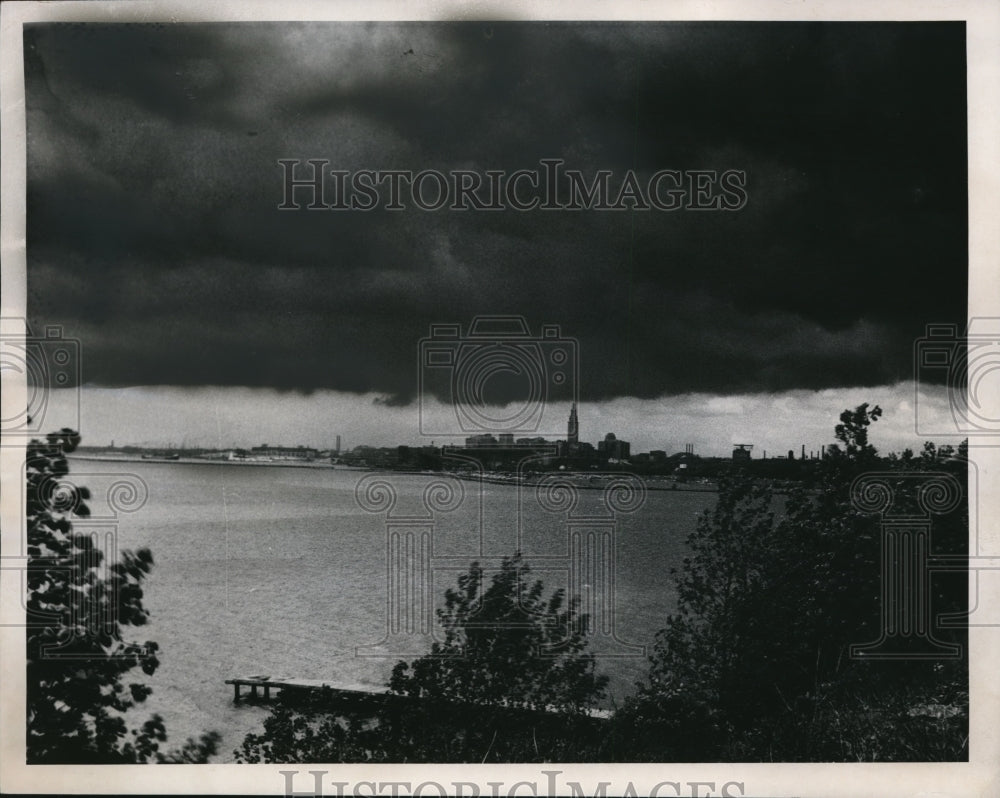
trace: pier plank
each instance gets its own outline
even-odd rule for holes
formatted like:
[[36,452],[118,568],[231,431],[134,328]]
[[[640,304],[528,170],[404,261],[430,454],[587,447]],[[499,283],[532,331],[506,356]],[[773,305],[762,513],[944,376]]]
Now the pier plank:
[[[283,677],[273,677],[266,675],[254,675],[256,676],[237,677],[225,680],[225,684],[234,685],[234,702],[239,703],[241,699],[240,687],[245,685],[251,688],[251,697],[258,697],[257,688],[263,688],[265,701],[270,698],[270,689],[315,690],[326,688],[345,696],[382,696],[403,699],[407,696],[398,696],[378,687],[360,684],[341,685],[325,680]],[[591,709],[586,712],[592,718],[605,720],[611,717],[611,711],[602,709]]]

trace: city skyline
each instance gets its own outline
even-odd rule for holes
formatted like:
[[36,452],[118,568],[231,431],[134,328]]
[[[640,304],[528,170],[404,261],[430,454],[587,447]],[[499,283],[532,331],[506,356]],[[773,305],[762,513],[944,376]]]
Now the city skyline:
[[[239,388],[148,388],[116,389],[83,387],[81,419],[85,446],[127,445],[157,447],[246,448],[264,443],[332,448],[340,435],[344,451],[358,445],[385,446],[462,445],[465,436],[425,437],[418,434],[417,408],[377,404],[378,396],[369,396],[360,404],[354,396],[318,391],[310,395]],[[872,442],[884,453],[918,450],[927,439],[939,445],[958,445],[964,435],[923,435],[916,433],[913,384],[902,383],[887,390],[850,389],[822,392],[798,392],[789,396],[714,397],[693,395],[662,401],[623,400],[580,404],[580,439],[595,445],[610,431],[631,442],[635,452],[663,449],[671,454],[692,443],[699,455],[728,457],[735,443],[753,442],[756,452],[782,453],[805,444],[808,451],[834,442],[834,427],[841,412],[862,403],[879,404],[886,413],[871,429]],[[947,388],[931,386],[921,388],[921,404],[940,429],[954,427]],[[45,414],[56,427],[77,424],[73,392],[54,391]],[[437,411],[447,416],[452,410],[439,404]],[[568,413],[569,403],[558,406]]]

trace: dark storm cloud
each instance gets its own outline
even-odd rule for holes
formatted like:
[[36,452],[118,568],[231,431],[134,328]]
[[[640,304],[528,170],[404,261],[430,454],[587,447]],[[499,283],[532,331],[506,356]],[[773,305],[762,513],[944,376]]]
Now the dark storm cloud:
[[[967,266],[964,25],[956,24],[570,24],[471,23],[467,24],[46,25],[27,27],[29,316],[35,326],[58,323],[84,340],[85,379],[101,384],[228,384],[374,391],[400,400],[416,389],[417,341],[436,322],[466,322],[480,313],[522,313],[533,324],[556,323],[580,341],[586,397],[761,391],[886,383],[912,376],[911,344],[928,322],[964,320]],[[736,213],[660,212],[281,212],[281,158],[324,158],[341,169],[530,169],[549,156],[584,171],[739,169],[747,171],[749,204]]]

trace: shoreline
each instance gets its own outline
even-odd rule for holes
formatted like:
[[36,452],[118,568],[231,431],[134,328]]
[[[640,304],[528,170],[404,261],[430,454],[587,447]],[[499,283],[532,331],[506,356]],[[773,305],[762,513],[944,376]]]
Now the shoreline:
[[[647,478],[628,472],[601,474],[596,483],[591,483],[591,477],[597,476],[589,472],[566,472],[545,472],[544,477],[558,474],[567,478],[574,488],[581,490],[604,490],[617,476],[634,476],[642,480],[646,491],[679,492],[718,492],[718,486],[712,482],[698,485],[679,483],[653,484]],[[541,478],[517,480],[491,476],[462,475],[450,472],[443,472],[455,478],[471,482],[512,486],[537,487],[541,482]]]
[[331,470],[341,469],[346,470],[367,470],[356,466],[336,465],[326,462],[286,461],[260,461],[189,458],[170,459],[161,457],[149,458],[138,456],[120,456],[81,454],[75,452],[66,456],[70,460],[80,460],[104,462],[137,463],[182,465],[207,465],[249,467],[286,467]]
[[545,472],[541,476],[519,479],[490,474],[459,473],[447,471],[435,472],[400,470],[318,462],[226,460],[217,459],[183,458],[174,460],[165,458],[144,458],[140,456],[121,456],[73,453],[67,456],[69,460],[123,463],[138,463],[180,465],[212,465],[217,466],[301,468],[321,470],[342,470],[360,472],[372,472],[433,477],[443,475],[469,482],[509,486],[537,487],[543,478],[556,474],[569,478],[575,488],[582,490],[604,490],[616,476],[639,476],[647,490],[670,492],[718,492],[716,483],[699,484],[668,482],[649,479],[628,472],[595,474],[583,471]]

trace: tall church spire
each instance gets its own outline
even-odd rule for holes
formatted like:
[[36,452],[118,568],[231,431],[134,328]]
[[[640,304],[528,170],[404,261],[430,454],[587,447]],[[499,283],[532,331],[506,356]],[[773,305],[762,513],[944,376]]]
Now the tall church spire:
[[574,402],[571,409],[568,422],[567,443],[572,445],[578,443],[578,427],[577,406],[575,402]]

